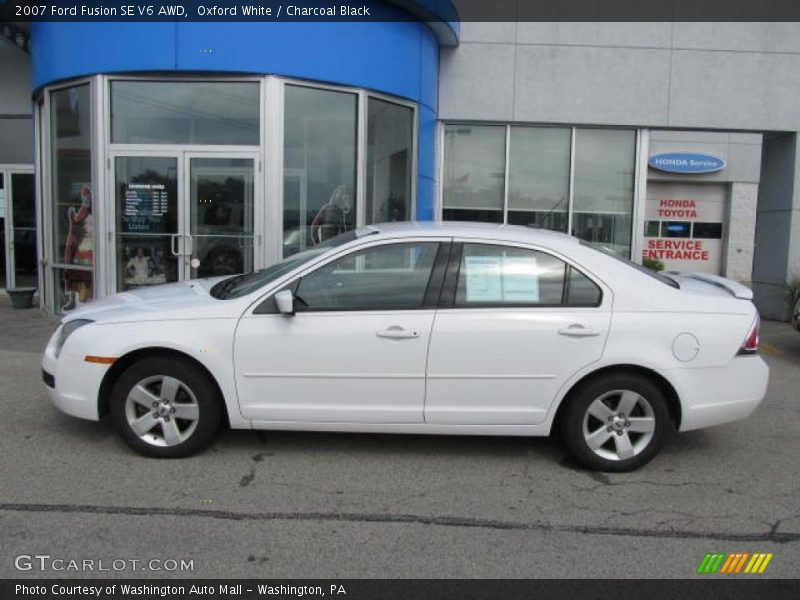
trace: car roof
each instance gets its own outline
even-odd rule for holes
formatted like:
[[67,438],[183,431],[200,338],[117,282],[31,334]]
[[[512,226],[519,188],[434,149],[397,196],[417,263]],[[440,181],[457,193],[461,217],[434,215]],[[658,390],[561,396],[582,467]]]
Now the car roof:
[[469,222],[447,221],[416,221],[412,222],[390,222],[371,225],[360,228],[358,232],[359,237],[376,233],[382,237],[437,237],[446,236],[466,238],[483,238],[492,240],[538,244],[549,246],[558,245],[567,245],[572,246],[578,244],[577,238],[563,233],[531,226]]

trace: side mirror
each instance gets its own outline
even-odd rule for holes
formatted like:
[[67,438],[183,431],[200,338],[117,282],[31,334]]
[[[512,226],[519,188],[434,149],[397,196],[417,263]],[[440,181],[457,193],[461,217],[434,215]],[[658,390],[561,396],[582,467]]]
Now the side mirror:
[[285,289],[276,293],[274,297],[278,311],[283,315],[292,316],[295,314],[294,305],[294,298],[291,290]]

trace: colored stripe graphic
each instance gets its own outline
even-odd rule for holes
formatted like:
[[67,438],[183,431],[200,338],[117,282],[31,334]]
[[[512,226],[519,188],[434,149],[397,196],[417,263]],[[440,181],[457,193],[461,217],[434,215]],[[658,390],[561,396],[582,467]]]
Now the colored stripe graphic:
[[726,553],[707,553],[697,569],[697,573],[711,574],[716,573],[726,556]]
[[773,553],[754,553],[740,552],[731,554],[721,553],[706,553],[696,571],[699,574],[737,574],[741,573],[748,574],[762,574],[773,557]]

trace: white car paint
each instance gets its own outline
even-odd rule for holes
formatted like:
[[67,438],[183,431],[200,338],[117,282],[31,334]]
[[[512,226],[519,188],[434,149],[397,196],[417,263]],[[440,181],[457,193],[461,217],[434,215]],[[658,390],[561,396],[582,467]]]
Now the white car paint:
[[[243,297],[223,301],[210,297],[209,290],[217,280],[198,280],[130,291],[99,300],[66,316],[63,323],[85,318],[94,321],[70,335],[56,357],[57,331],[45,350],[42,367],[55,378],[55,388],[46,387],[51,400],[64,412],[82,418],[99,420],[101,384],[111,366],[86,362],[86,356],[121,358],[135,351],[166,347],[199,361],[214,377],[222,394],[231,427],[293,430],[510,435],[548,435],[561,400],[579,380],[603,368],[629,364],[657,373],[672,386],[680,403],[682,431],[746,418],[764,398],[769,370],[760,356],[736,354],[758,316],[754,306],[735,282],[676,276],[682,289],[673,288],[565,235],[531,228],[467,223],[410,223],[375,225],[372,232],[317,257]],[[254,314],[260,303],[295,279],[357,248],[408,240],[451,240],[537,248],[578,267],[604,291],[599,307],[459,308],[338,313]],[[697,340],[693,358],[674,350],[676,342],[687,344],[685,333]],[[396,338],[375,335],[387,330],[413,332],[418,335]],[[578,337],[561,334],[571,328],[585,328],[593,335]]]

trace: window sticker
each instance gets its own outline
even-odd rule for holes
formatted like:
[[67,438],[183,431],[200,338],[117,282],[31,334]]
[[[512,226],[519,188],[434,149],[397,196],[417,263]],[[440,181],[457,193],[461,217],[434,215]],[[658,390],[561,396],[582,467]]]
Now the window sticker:
[[508,303],[539,303],[539,287],[537,262],[535,256],[526,254],[515,256],[504,256],[503,261],[503,300]]
[[503,297],[502,266],[502,256],[466,256],[466,302],[501,302]]
[[539,286],[537,261],[534,255],[514,256],[502,255],[498,256],[466,256],[466,301],[477,303],[504,303],[523,304],[539,302]]

